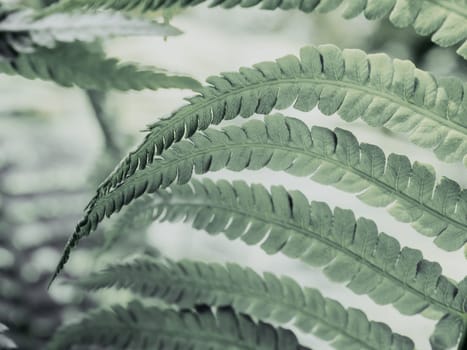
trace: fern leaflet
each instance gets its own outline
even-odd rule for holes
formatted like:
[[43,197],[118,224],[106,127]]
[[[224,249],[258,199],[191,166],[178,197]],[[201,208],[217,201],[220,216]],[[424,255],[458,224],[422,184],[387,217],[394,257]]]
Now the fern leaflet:
[[72,43],[70,44],[61,44],[52,49],[40,48],[31,54],[22,54],[10,61],[0,61],[0,73],[11,75],[18,74],[28,79],[35,79],[50,80],[67,87],[75,85],[84,89],[103,90],[115,89],[123,91],[149,89],[154,90],[162,88],[183,88],[196,90],[200,85],[197,81],[192,78],[184,76],[172,76],[151,68],[144,69],[133,64],[119,63],[115,58],[106,58],[102,52],[88,49],[84,44]]
[[117,168],[98,189],[98,196],[109,191],[135,172],[153,161],[155,156],[179,140],[207,127],[238,116],[249,117],[255,113],[268,114],[273,109],[284,109],[292,105],[298,110],[309,111],[316,105],[325,114],[329,115],[337,112],[343,119],[350,122],[360,117],[371,126],[383,126],[397,132],[408,132],[411,140],[422,147],[433,148],[436,155],[446,161],[458,161],[463,159],[467,166],[467,92],[467,85],[454,78],[437,80],[429,73],[416,69],[410,61],[391,60],[384,54],[368,55],[358,50],[341,50],[331,45],[303,48],[300,53],[300,60],[293,56],[286,56],[274,62],[263,62],[252,68],[241,68],[239,73],[225,73],[220,76],[207,79],[211,86],[204,88],[200,95],[189,99],[190,103],[173,113],[169,118],[160,120],[151,126],[142,144],[125,158]]
[[228,239],[240,239],[249,244],[259,244],[266,253],[273,254],[280,252],[291,258],[297,258],[310,265],[324,267],[324,272],[331,280],[344,283],[357,294],[368,294],[377,304],[392,304],[402,313],[410,315],[420,313],[428,308],[441,316],[446,313],[463,314],[467,305],[467,290],[458,288],[442,275],[439,264],[424,260],[420,251],[405,247],[401,249],[397,240],[383,233],[378,234],[375,222],[365,218],[354,219],[353,211],[337,208],[333,212],[324,202],[309,203],[303,194],[297,191],[286,191],[282,186],[275,186],[269,191],[260,185],[249,186],[240,181],[230,184],[225,181],[213,182],[206,180],[201,183],[192,179],[192,185],[172,185],[169,192],[163,192],[170,200],[158,201],[154,206],[154,219],[172,222],[181,219],[191,222],[194,228],[204,230],[211,234],[224,233]]
[[226,182],[220,182],[216,185],[207,181],[202,184],[194,181],[193,188],[187,185],[171,187],[178,197],[182,198],[181,202],[163,202],[155,207],[155,217],[172,221],[182,218],[192,221],[195,228],[204,229],[212,234],[224,232],[229,239],[240,238],[248,244],[257,244],[261,242],[261,248],[271,255],[280,251],[290,257],[298,258],[311,265],[325,267],[324,272],[333,281],[346,282],[349,288],[359,294],[367,294],[378,304],[392,304],[403,314],[416,314],[428,308],[432,311],[457,314],[463,314],[467,306],[466,290],[459,290],[448,279],[441,275],[441,268],[439,264],[424,260],[420,251],[408,248],[401,249],[397,240],[383,233],[378,234],[376,226],[371,220],[361,218],[356,220],[351,211],[338,208],[332,213],[328,206],[319,202],[314,202],[310,205],[304,196],[298,191],[288,192],[281,187],[273,187],[271,194],[263,187],[257,184],[250,188],[241,182],[235,183],[233,187]]
[[414,344],[409,338],[393,333],[387,325],[368,320],[365,314],[361,310],[350,308],[346,310],[337,301],[323,297],[318,290],[310,288],[301,288],[294,280],[285,277],[279,278],[268,272],[262,277],[249,268],[243,268],[235,264],[221,265],[187,261],[176,263],[169,261],[164,263],[146,259],[139,259],[130,263],[111,266],[103,271],[78,282],[79,286],[92,290],[112,287],[127,288],[143,296],[160,298],[170,304],[174,303],[183,308],[191,308],[198,304],[206,304],[212,306],[232,305],[235,310],[251,315],[259,319],[269,318],[281,324],[287,323],[293,320],[295,325],[304,332],[311,332],[324,340],[331,341],[334,348],[343,350],[380,349],[406,350],[414,348]]
[[141,303],[134,301],[125,308],[121,306],[115,306],[110,310],[103,310],[93,314],[78,323],[67,326],[58,333],[49,345],[48,350],[57,350],[68,349],[75,345],[95,345],[116,349],[165,350],[188,349],[213,349],[274,350],[305,350],[309,349],[298,344],[296,337],[291,331],[280,328],[274,328],[270,325],[262,322],[254,323],[249,316],[236,313],[228,307],[220,308],[215,312],[206,307],[200,307],[195,311],[184,310],[180,311],[169,310],[162,310],[155,307],[145,307]]
[[373,145],[359,143],[350,132],[340,129],[334,132],[320,127],[314,127],[310,130],[304,123],[296,119],[277,115],[267,117],[264,122],[256,120],[245,123],[242,127],[232,126],[219,130],[210,129],[192,136],[190,140],[179,142],[144,169],[134,174],[109,193],[96,197],[89,203],[85,217],[81,220],[66,247],[54,278],[68,259],[72,247],[83,237],[95,229],[105,216],[110,216],[134,199],[146,192],[150,193],[168,186],[174,182],[185,183],[189,181],[194,171],[200,174],[225,168],[235,171],[246,169],[256,170],[265,167],[299,176],[311,176],[312,180],[354,193],[364,202],[374,206],[389,207],[389,212],[398,220],[412,223],[413,227],[423,234],[436,237],[435,244],[448,251],[461,248],[467,240],[467,192],[452,180],[445,178],[435,186],[435,175],[432,168],[415,162],[412,166],[407,157],[393,154],[386,159],[382,150]]
[[[326,13],[334,10],[342,4],[347,5],[342,16],[349,19],[363,13],[367,19],[372,20],[388,17],[391,23],[397,27],[413,27],[418,34],[423,36],[432,35],[432,41],[440,46],[445,47],[462,44],[457,53],[467,59],[467,2],[463,0],[420,0],[416,1],[396,0],[299,0],[214,0],[209,3],[210,7],[220,6],[227,9],[238,6],[247,8],[257,5],[266,10],[284,9],[282,10],[298,9],[307,13],[314,11],[321,13]],[[144,11],[157,10],[163,8],[175,6],[187,7],[197,5],[207,1],[201,0],[166,1],[160,0],[153,1],[137,0],[63,0],[57,5],[53,6],[47,10],[48,12],[65,11],[82,8],[94,9],[99,8],[108,8],[120,10],[129,10],[138,8]]]

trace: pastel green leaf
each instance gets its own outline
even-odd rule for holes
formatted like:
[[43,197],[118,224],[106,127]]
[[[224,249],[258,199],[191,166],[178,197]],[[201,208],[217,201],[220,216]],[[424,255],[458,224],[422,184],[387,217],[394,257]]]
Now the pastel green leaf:
[[409,223],[422,234],[435,238],[435,244],[448,251],[459,249],[467,242],[467,192],[451,179],[443,179],[437,185],[433,168],[415,162],[413,166],[406,156],[391,154],[386,158],[380,149],[372,145],[360,146],[354,135],[342,129],[331,130],[320,127],[309,128],[299,120],[278,115],[265,117],[265,122],[255,120],[245,123],[243,127],[229,126],[221,130],[210,129],[194,134],[190,140],[177,143],[146,167],[127,178],[116,188],[91,200],[85,216],[78,225],[59,263],[57,271],[61,270],[74,244],[95,229],[104,216],[109,216],[145,192],[152,192],[168,186],[174,182],[185,183],[190,179],[193,173],[202,174],[224,168],[234,171],[267,167],[276,171],[285,171],[294,175],[307,176],[320,183],[333,186],[347,192],[356,193],[359,199],[372,206],[387,207],[390,214],[400,221]]
[[[467,8],[465,0],[305,0],[301,1],[295,0],[214,0],[208,3],[210,7],[221,7],[228,9],[238,6],[248,8],[256,5],[265,10],[272,10],[281,9],[285,10],[298,9],[306,13],[314,11],[321,13],[328,13],[344,5],[343,18],[353,18],[362,13],[369,21],[388,17],[390,22],[395,26],[401,28],[412,26],[417,34],[425,36],[431,35],[432,41],[440,46],[445,47],[462,44],[458,52],[462,57],[467,58],[464,48],[467,38]],[[142,11],[152,11],[174,6],[189,7],[208,2],[203,0],[164,1],[160,0],[151,1],[139,0],[63,0],[47,9],[46,13],[71,11],[75,9],[96,9],[103,8],[121,10],[129,10],[138,9]]]
[[[390,328],[384,324],[382,337],[376,339],[372,337],[372,329],[380,326],[378,322],[369,321],[363,311],[353,308],[345,309],[337,301],[323,297],[318,290],[310,288],[302,288],[294,280],[287,277],[277,277],[270,273],[264,273],[262,277],[249,268],[243,268],[235,264],[228,264],[224,266],[219,264],[187,261],[175,262],[168,261],[162,262],[143,258],[124,264],[113,265],[98,273],[77,282],[80,287],[90,290],[113,287],[129,289],[142,296],[159,298],[170,304],[174,303],[183,308],[191,308],[198,304],[206,304],[212,306],[231,305],[238,311],[261,319],[268,318],[282,325],[291,321],[302,331],[314,333],[330,341],[335,348],[344,350],[373,349],[388,349],[401,350],[414,348],[413,342],[408,338],[391,332]],[[248,188],[243,183],[237,187],[246,197]],[[388,345],[382,342],[382,338],[389,339]]]
[[189,185],[173,185],[167,190],[159,192],[150,206],[153,210],[152,218],[162,221],[190,221],[195,229],[205,230],[210,234],[224,233],[229,239],[240,239],[251,245],[260,244],[262,249],[269,254],[281,252],[292,258],[298,258],[310,265],[323,267],[326,275],[333,281],[344,283],[357,294],[367,294],[378,304],[393,304],[400,312],[410,315],[429,311],[441,316],[448,312],[461,315],[467,306],[465,290],[458,290],[456,286],[443,276],[439,264],[424,260],[420,251],[405,247],[401,249],[397,240],[383,233],[379,233],[374,222],[364,218],[356,219],[352,211],[339,208],[332,210],[323,202],[309,202],[300,191],[286,191],[283,187],[275,186],[269,191],[261,185],[248,185],[240,181],[230,184],[225,181],[214,182],[207,180],[200,182],[193,179]]
[[41,48],[30,54],[21,54],[12,60],[8,61],[0,61],[0,73],[11,75],[20,75],[28,79],[39,79],[54,82],[65,87],[76,86],[86,89],[103,90],[115,89],[120,91],[149,89],[154,90],[164,88],[182,88],[195,90],[201,85],[191,77],[170,75],[153,68],[145,68],[129,63],[121,63],[117,59],[104,57],[104,53],[89,49],[85,46],[78,43],[70,44],[59,44],[54,49]]
[[393,60],[383,54],[368,55],[358,50],[341,50],[331,44],[317,47],[305,47],[300,52],[300,60],[290,55],[273,62],[264,62],[247,69],[243,68],[237,73],[226,73],[208,80],[211,85],[200,90],[200,94],[188,100],[189,104],[174,112],[170,117],[160,120],[149,127],[149,132],[140,146],[129,154],[99,188],[96,197],[105,194],[120,184],[123,180],[152,162],[156,156],[184,137],[188,137],[197,131],[206,129],[210,125],[240,116],[247,118],[255,113],[268,114],[274,109],[282,109],[291,106],[302,111],[309,111],[316,106],[325,114],[338,114],[348,122],[361,117],[370,126],[387,128],[396,132],[407,133],[412,142],[424,148],[432,148],[439,158],[448,162],[467,161],[467,92],[467,85],[454,78],[438,80],[430,74],[415,68],[409,61]]
[[233,349],[252,350],[261,349],[307,350],[308,348],[301,346],[292,332],[281,328],[277,328],[262,322],[256,323],[248,316],[236,313],[230,307],[221,307],[215,312],[207,307],[198,307],[195,311],[187,310],[176,311],[169,309],[164,310],[153,306],[144,306],[140,302],[134,301],[125,307],[116,305],[110,310],[103,310],[92,313],[78,323],[68,325],[59,330],[48,346],[49,350],[55,350],[69,349],[76,345],[95,346],[116,349],[164,350],[187,349],[199,350],[204,349]]

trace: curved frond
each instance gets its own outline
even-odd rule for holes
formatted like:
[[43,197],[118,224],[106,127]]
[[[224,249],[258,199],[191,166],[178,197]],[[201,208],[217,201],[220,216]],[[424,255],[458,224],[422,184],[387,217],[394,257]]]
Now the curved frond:
[[235,171],[247,169],[255,170],[265,167],[299,176],[311,176],[312,180],[354,193],[364,202],[372,206],[388,207],[389,212],[400,221],[412,223],[413,227],[423,234],[436,237],[435,244],[448,251],[461,248],[467,240],[467,191],[452,180],[444,178],[437,185],[434,170],[430,167],[416,162],[412,165],[407,157],[394,154],[385,157],[383,151],[374,145],[359,143],[352,133],[341,129],[331,130],[319,127],[308,128],[301,120],[276,115],[266,117],[264,122],[255,120],[245,123],[242,127],[230,126],[221,130],[209,129],[194,135],[189,139],[176,144],[144,169],[137,172],[108,193],[94,198],[88,206],[86,215],[78,225],[65,250],[57,268],[57,274],[66,262],[73,246],[83,237],[93,231],[104,217],[111,215],[146,192],[150,193],[176,182],[185,183],[189,181],[194,171],[200,174],[225,168]]
[[137,90],[148,89],[155,90],[161,88],[177,88],[196,89],[200,86],[198,82],[190,77],[180,76],[172,76],[154,69],[147,68],[145,69],[133,64],[119,62],[113,58],[106,58],[102,52],[90,50],[84,45],[74,43],[70,44],[61,44],[52,49],[43,48],[37,49],[33,54],[22,54],[10,61],[0,61],[0,73],[11,75],[18,74],[28,79],[35,79],[50,80],[67,87],[75,85],[84,89],[105,90],[113,89],[122,90]]
[[333,211],[323,202],[309,202],[300,191],[287,191],[281,186],[275,186],[269,191],[260,185],[247,186],[243,181],[236,181],[232,185],[225,181],[214,183],[208,179],[201,183],[192,179],[192,185],[173,185],[164,194],[173,200],[155,201],[153,218],[163,221],[176,221],[180,219],[191,222],[194,228],[204,230],[211,234],[224,233],[228,239],[240,239],[251,245],[259,244],[266,253],[273,254],[280,252],[291,258],[297,258],[310,265],[324,267],[324,273],[333,281],[344,283],[357,294],[368,294],[377,304],[391,304],[403,314],[417,314],[428,308],[442,315],[446,313],[461,314],[467,310],[467,290],[458,288],[441,274],[440,264],[424,260],[421,251],[407,247],[401,248],[397,240],[384,233],[379,233],[374,222],[365,218],[355,218],[351,210],[337,208]]
[[430,35],[433,42],[443,47],[453,46],[460,43],[462,46],[458,49],[457,53],[467,59],[467,2],[463,0],[420,0],[416,1],[398,0],[304,0],[278,0],[274,1],[266,0],[215,0],[211,1],[199,0],[168,1],[158,0],[154,1],[138,0],[62,0],[59,4],[52,7],[49,11],[68,11],[80,8],[94,9],[99,8],[108,8],[120,10],[130,10],[138,8],[145,12],[173,6],[190,7],[207,1],[211,7],[222,7],[227,9],[238,6],[247,8],[257,5],[266,10],[284,9],[282,10],[298,9],[307,13],[314,11],[321,13],[330,12],[338,8],[342,3],[345,7],[343,17],[349,19],[363,13],[367,19],[374,20],[388,17],[391,23],[397,27],[413,27],[417,34],[425,36]]
[[[0,36],[3,45],[8,45],[15,51],[21,53],[32,53],[36,47],[45,47],[52,48],[61,42],[72,42],[76,41],[91,42],[97,39],[119,36],[128,36],[147,35],[168,36],[180,34],[179,30],[168,24],[160,23],[142,18],[134,18],[125,16],[118,12],[76,13],[57,13],[38,19],[33,17],[35,12],[28,10],[12,11],[0,19]],[[0,55],[5,50],[0,50]]]
[[135,172],[151,163],[155,157],[174,143],[214,124],[239,116],[250,117],[255,113],[268,114],[274,109],[284,109],[290,106],[302,111],[309,111],[316,106],[326,115],[337,113],[345,120],[349,122],[361,117],[369,125],[379,127],[383,126],[396,132],[407,132],[411,140],[421,147],[432,148],[439,158],[449,162],[467,160],[467,84],[453,78],[438,80],[429,73],[416,69],[411,62],[391,59],[383,54],[367,55],[359,50],[341,50],[331,44],[317,47],[306,47],[301,50],[299,59],[294,56],[287,56],[272,62],[263,62],[251,68],[241,68],[238,73],[227,73],[207,79],[211,85],[201,90],[201,94],[189,100],[189,104],[174,112],[169,118],[161,120],[151,125],[144,141],[137,149],[129,154],[99,188],[97,196],[109,191]]
[[81,322],[64,327],[53,339],[48,348],[50,350],[58,350],[69,349],[74,345],[95,345],[109,347],[113,349],[165,350],[188,349],[208,349],[279,350],[305,350],[309,349],[298,344],[296,337],[291,331],[280,328],[276,328],[263,322],[255,323],[248,316],[235,313],[230,307],[220,308],[215,312],[206,307],[201,307],[194,311],[185,310],[179,311],[169,310],[162,310],[155,307],[146,307],[138,302],[132,302],[127,307],[115,306],[110,310],[104,310],[91,314]]
[[285,277],[279,278],[270,273],[265,273],[262,277],[252,270],[235,264],[219,265],[221,264],[184,261],[176,263],[169,261],[163,262],[146,259],[139,259],[130,263],[114,265],[99,273],[77,282],[80,286],[90,290],[113,287],[127,288],[143,296],[160,298],[170,304],[175,304],[185,308],[191,308],[198,304],[204,304],[212,306],[232,305],[235,310],[251,315],[259,319],[271,319],[282,324],[292,321],[301,331],[310,332],[323,339],[332,342],[333,348],[345,350],[381,349],[404,350],[414,349],[414,344],[410,339],[395,333],[384,323],[369,321],[363,311],[352,308],[346,309],[337,301],[323,297],[318,290],[311,288],[302,288],[292,279]]

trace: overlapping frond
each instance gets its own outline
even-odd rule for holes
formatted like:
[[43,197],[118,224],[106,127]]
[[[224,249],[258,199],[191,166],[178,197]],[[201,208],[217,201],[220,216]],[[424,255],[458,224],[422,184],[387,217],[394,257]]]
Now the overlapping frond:
[[294,280],[285,277],[279,278],[270,273],[265,273],[262,277],[252,270],[235,264],[224,266],[219,264],[184,261],[176,263],[169,261],[164,262],[145,259],[139,259],[129,263],[114,265],[101,272],[78,282],[81,287],[92,290],[111,287],[127,288],[143,296],[160,298],[170,304],[176,304],[183,308],[191,308],[198,304],[217,306],[230,305],[239,312],[249,314],[259,319],[271,319],[282,324],[292,321],[301,331],[310,332],[327,341],[331,341],[334,348],[343,350],[384,349],[402,350],[415,348],[410,338],[393,333],[389,327],[383,323],[369,321],[363,311],[352,308],[346,309],[337,301],[323,297],[318,290],[311,288],[301,288]]
[[20,75],[28,79],[39,79],[53,81],[63,86],[77,86],[85,89],[104,90],[114,89],[119,90],[137,90],[148,89],[155,90],[161,88],[183,88],[196,90],[200,85],[195,79],[184,76],[171,75],[151,68],[142,68],[134,64],[126,63],[121,63],[115,58],[106,58],[102,52],[88,49],[85,45],[74,43],[57,45],[54,49],[43,48],[37,49],[33,54],[22,54],[12,60],[0,62],[0,73],[12,75]]
[[249,186],[240,180],[231,184],[225,181],[214,183],[208,179],[201,182],[193,180],[189,185],[173,185],[164,194],[166,199],[168,195],[171,200],[157,201],[153,204],[154,219],[171,221],[184,220],[191,222],[194,228],[204,230],[211,234],[224,233],[228,239],[240,239],[249,244],[259,244],[266,253],[273,254],[280,252],[292,258],[298,258],[310,265],[324,267],[324,272],[331,280],[344,283],[357,294],[367,294],[378,304],[392,304],[403,314],[416,314],[428,308],[444,313],[462,314],[467,309],[467,290],[460,290],[442,274],[440,264],[424,260],[420,251],[405,247],[401,249],[397,240],[383,233],[378,233],[375,222],[364,218],[355,219],[353,211],[337,208],[333,211],[323,202],[309,202],[300,191],[286,191],[282,186],[275,186],[269,191],[260,185]]
[[433,42],[443,47],[461,44],[458,54],[467,59],[467,2],[463,0],[419,0],[415,1],[399,0],[276,0],[215,0],[211,1],[199,0],[168,1],[158,0],[154,1],[138,0],[63,0],[48,11],[69,11],[80,8],[91,9],[103,8],[121,10],[129,10],[138,8],[144,11],[148,11],[175,6],[188,7],[197,5],[208,1],[210,7],[222,7],[227,9],[238,6],[248,8],[246,7],[258,6],[263,9],[270,10],[280,9],[284,10],[297,9],[307,13],[314,11],[321,13],[328,13],[342,5],[346,6],[342,17],[349,19],[357,16],[363,13],[367,19],[374,20],[388,17],[391,23],[397,27],[413,27],[418,34],[425,36],[430,35]]
[[307,350],[308,348],[300,345],[292,332],[281,328],[277,328],[262,322],[256,323],[248,316],[236,313],[229,307],[219,308],[215,313],[209,307],[199,307],[196,311],[186,310],[176,311],[168,309],[164,310],[154,307],[146,307],[138,302],[132,302],[127,307],[115,306],[110,310],[104,310],[91,314],[79,323],[67,326],[57,333],[47,349],[52,350],[70,349],[73,345],[95,345],[114,349],[163,350],[190,349],[211,349],[215,350],[230,349],[259,350]]
[[180,34],[179,30],[168,24],[140,18],[128,17],[116,12],[107,11],[94,13],[57,13],[41,18],[34,18],[34,11],[23,10],[8,12],[0,18],[0,37],[1,43],[0,58],[14,58],[17,53],[31,53],[38,47],[54,48],[59,42],[72,42],[76,41],[91,42],[97,39],[120,36],[154,35],[163,37]]
[[86,215],[78,225],[65,250],[57,270],[60,271],[66,261],[73,246],[82,238],[94,230],[103,218],[119,211],[122,207],[146,192],[150,193],[176,182],[185,183],[189,181],[193,172],[200,174],[225,168],[235,171],[247,169],[255,170],[265,167],[299,176],[310,176],[312,180],[354,193],[364,202],[372,206],[388,207],[389,212],[398,220],[411,223],[414,228],[425,235],[436,237],[435,244],[448,251],[461,248],[467,240],[467,191],[452,180],[444,178],[437,184],[433,168],[417,163],[411,164],[408,157],[392,154],[386,158],[381,149],[371,144],[359,144],[353,134],[341,129],[331,130],[319,127],[308,128],[301,120],[275,115],[264,118],[266,122],[255,120],[245,123],[242,127],[230,126],[220,130],[210,129],[193,135],[190,139],[177,143],[144,169],[137,172],[108,193],[95,198],[89,204]]
[[309,111],[316,105],[325,114],[337,113],[345,120],[350,122],[360,117],[371,126],[383,126],[397,132],[406,132],[413,142],[423,147],[432,148],[438,157],[446,161],[467,161],[467,92],[467,85],[454,77],[438,80],[428,73],[417,69],[408,61],[392,60],[384,54],[367,55],[359,50],[341,50],[334,46],[325,45],[317,47],[304,47],[300,53],[300,60],[294,56],[286,56],[274,62],[263,62],[251,68],[241,68],[238,73],[227,73],[207,79],[211,85],[201,90],[201,94],[190,99],[188,105],[181,108],[170,116],[151,125],[144,141],[137,149],[129,154],[99,188],[97,196],[106,193],[120,184],[123,180],[152,162],[157,155],[177,141],[209,126],[238,116],[249,117],[255,113],[268,114],[273,109],[284,109],[292,105],[298,110]]

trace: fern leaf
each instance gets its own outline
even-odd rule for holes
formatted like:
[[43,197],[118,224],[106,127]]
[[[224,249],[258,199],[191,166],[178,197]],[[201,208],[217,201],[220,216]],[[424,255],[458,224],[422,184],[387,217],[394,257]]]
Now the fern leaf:
[[82,287],[93,290],[115,286],[119,288],[128,288],[142,296],[160,298],[170,304],[174,303],[183,308],[191,308],[198,304],[214,306],[231,305],[237,311],[251,315],[259,319],[268,318],[283,324],[293,321],[298,328],[305,332],[310,332],[323,339],[332,342],[334,348],[343,350],[382,349],[406,350],[415,348],[410,338],[393,333],[387,325],[368,320],[364,312],[354,308],[345,309],[337,301],[323,297],[318,290],[310,288],[301,288],[294,280],[285,277],[279,278],[268,272],[262,277],[250,269],[229,263],[226,267],[218,264],[184,261],[177,263],[168,261],[164,263],[141,258],[130,263],[116,265],[77,283]]
[[224,233],[228,239],[240,239],[250,245],[261,244],[261,248],[268,254],[282,253],[291,258],[297,258],[310,265],[324,267],[324,272],[331,280],[344,283],[357,294],[368,294],[377,304],[391,304],[402,313],[410,315],[419,313],[427,309],[440,316],[446,313],[463,314],[467,307],[467,290],[458,288],[442,275],[439,264],[424,260],[420,251],[405,247],[401,249],[397,240],[383,233],[378,234],[376,223],[366,218],[356,219],[350,210],[336,208],[333,213],[325,203],[317,202],[309,203],[303,194],[297,191],[286,191],[282,186],[277,186],[268,191],[261,185],[249,186],[239,180],[232,185],[223,180],[216,184],[209,180],[202,182],[192,180],[192,185],[173,185],[165,196],[172,194],[173,200],[155,202],[153,218],[163,221],[176,221],[180,219],[191,222],[194,228],[206,230],[210,234]]
[[0,62],[0,73],[11,75],[18,74],[28,79],[50,80],[67,87],[75,85],[84,89],[105,90],[112,89],[123,90],[137,90],[148,89],[155,90],[161,88],[183,88],[196,90],[200,86],[197,81],[189,77],[181,76],[172,76],[154,69],[144,69],[132,64],[120,63],[116,59],[104,57],[103,53],[90,50],[84,45],[73,43],[71,44],[61,44],[52,49],[41,48],[30,54],[22,54],[11,61]]
[[449,162],[464,160],[467,166],[467,92],[467,85],[456,78],[438,80],[428,73],[417,69],[409,61],[391,60],[384,54],[368,55],[358,50],[341,50],[334,46],[325,45],[317,47],[304,47],[300,53],[300,60],[293,56],[286,56],[274,62],[263,62],[252,68],[241,68],[238,73],[225,73],[218,77],[212,77],[207,80],[211,85],[203,89],[200,95],[190,99],[189,104],[174,112],[169,118],[160,120],[151,126],[142,144],[134,151],[129,154],[99,188],[97,196],[114,188],[124,179],[153,161],[155,156],[179,140],[207,127],[238,116],[249,117],[255,113],[268,114],[273,109],[285,109],[292,105],[298,110],[309,111],[316,105],[325,114],[329,115],[337,112],[343,119],[350,122],[360,117],[371,126],[383,126],[396,132],[407,132],[411,140],[421,147],[432,148],[439,158]]
[[193,226],[198,229],[204,229],[211,234],[223,232],[230,239],[241,239],[248,244],[261,244],[262,249],[271,255],[280,251],[290,257],[298,258],[311,265],[325,267],[324,272],[331,280],[346,283],[349,288],[358,294],[367,294],[378,304],[392,304],[403,314],[415,314],[429,309],[442,315],[447,313],[464,314],[467,307],[467,290],[459,289],[445,277],[441,275],[441,268],[438,264],[424,260],[420,251],[408,248],[400,249],[398,241],[383,233],[378,234],[375,223],[363,218],[356,220],[351,211],[337,208],[333,212],[323,203],[313,201],[310,205],[304,196],[299,191],[287,192],[281,187],[274,187],[270,193],[260,185],[249,187],[242,182],[236,182],[233,186],[224,181],[214,184],[207,179],[203,184],[193,180],[193,186],[184,185],[171,187],[176,201],[162,202],[154,206],[154,218],[172,221],[183,219],[193,222]]
[[[388,17],[390,21],[394,26],[402,28],[412,26],[417,34],[425,36],[430,35],[433,42],[443,47],[447,47],[462,43],[457,53],[467,59],[467,53],[465,49],[467,43],[467,2],[463,0],[420,0],[416,1],[398,0],[313,0],[293,1],[279,0],[275,1],[259,0],[236,0],[232,1],[222,0],[214,0],[210,3],[210,7],[219,6],[228,9],[236,6],[247,7],[258,5],[263,9],[267,10],[284,9],[282,10],[297,9],[307,13],[314,11],[321,13],[331,12],[344,3],[346,7],[342,16],[349,19],[363,13],[367,19],[374,20]],[[163,8],[175,6],[187,7],[196,5],[207,1],[201,0],[163,1],[128,0],[124,1],[116,0],[62,0],[59,4],[48,9],[49,12],[60,11],[70,11],[74,9],[84,8],[91,9],[103,8],[121,10],[129,10],[138,8],[144,11],[157,10]]]
[[220,349],[269,350],[273,349],[294,350],[304,350],[309,349],[300,345],[292,332],[281,328],[276,328],[263,322],[255,323],[248,316],[235,313],[230,307],[220,308],[215,313],[206,307],[201,307],[196,311],[183,310],[178,312],[173,310],[162,310],[155,307],[146,307],[138,302],[132,302],[125,308],[121,306],[115,306],[110,310],[104,310],[90,315],[79,323],[70,325],[59,331],[49,345],[48,350],[55,350],[69,349],[74,345],[96,345],[115,349],[164,350],[187,349]]
[[35,46],[54,47],[60,42],[72,42],[76,41],[91,42],[101,38],[120,36],[153,35],[166,37],[181,34],[179,30],[168,24],[164,24],[140,18],[127,17],[117,12],[79,13],[59,13],[38,19],[34,19],[34,11],[24,10],[9,13],[5,18],[0,21],[0,34],[12,48],[19,52],[31,53]]
[[190,181],[193,171],[200,174],[225,168],[235,171],[246,169],[256,170],[265,167],[299,176],[311,176],[312,180],[354,193],[364,202],[372,206],[388,207],[389,212],[398,220],[412,223],[413,227],[423,234],[436,237],[435,242],[439,247],[449,251],[461,248],[467,240],[467,192],[451,179],[444,178],[436,186],[433,168],[415,162],[412,166],[407,157],[394,154],[385,157],[383,151],[374,145],[360,144],[350,132],[340,129],[333,132],[324,128],[314,127],[310,130],[304,123],[296,119],[276,115],[266,117],[265,122],[254,120],[246,123],[241,127],[232,126],[219,130],[209,129],[175,145],[164,153],[149,166],[130,177],[109,193],[96,197],[89,203],[85,217],[80,222],[66,247],[56,272],[60,271],[66,261],[73,246],[83,237],[93,231],[105,216],[109,216],[146,192],[150,193],[168,186],[176,181],[181,184]]

